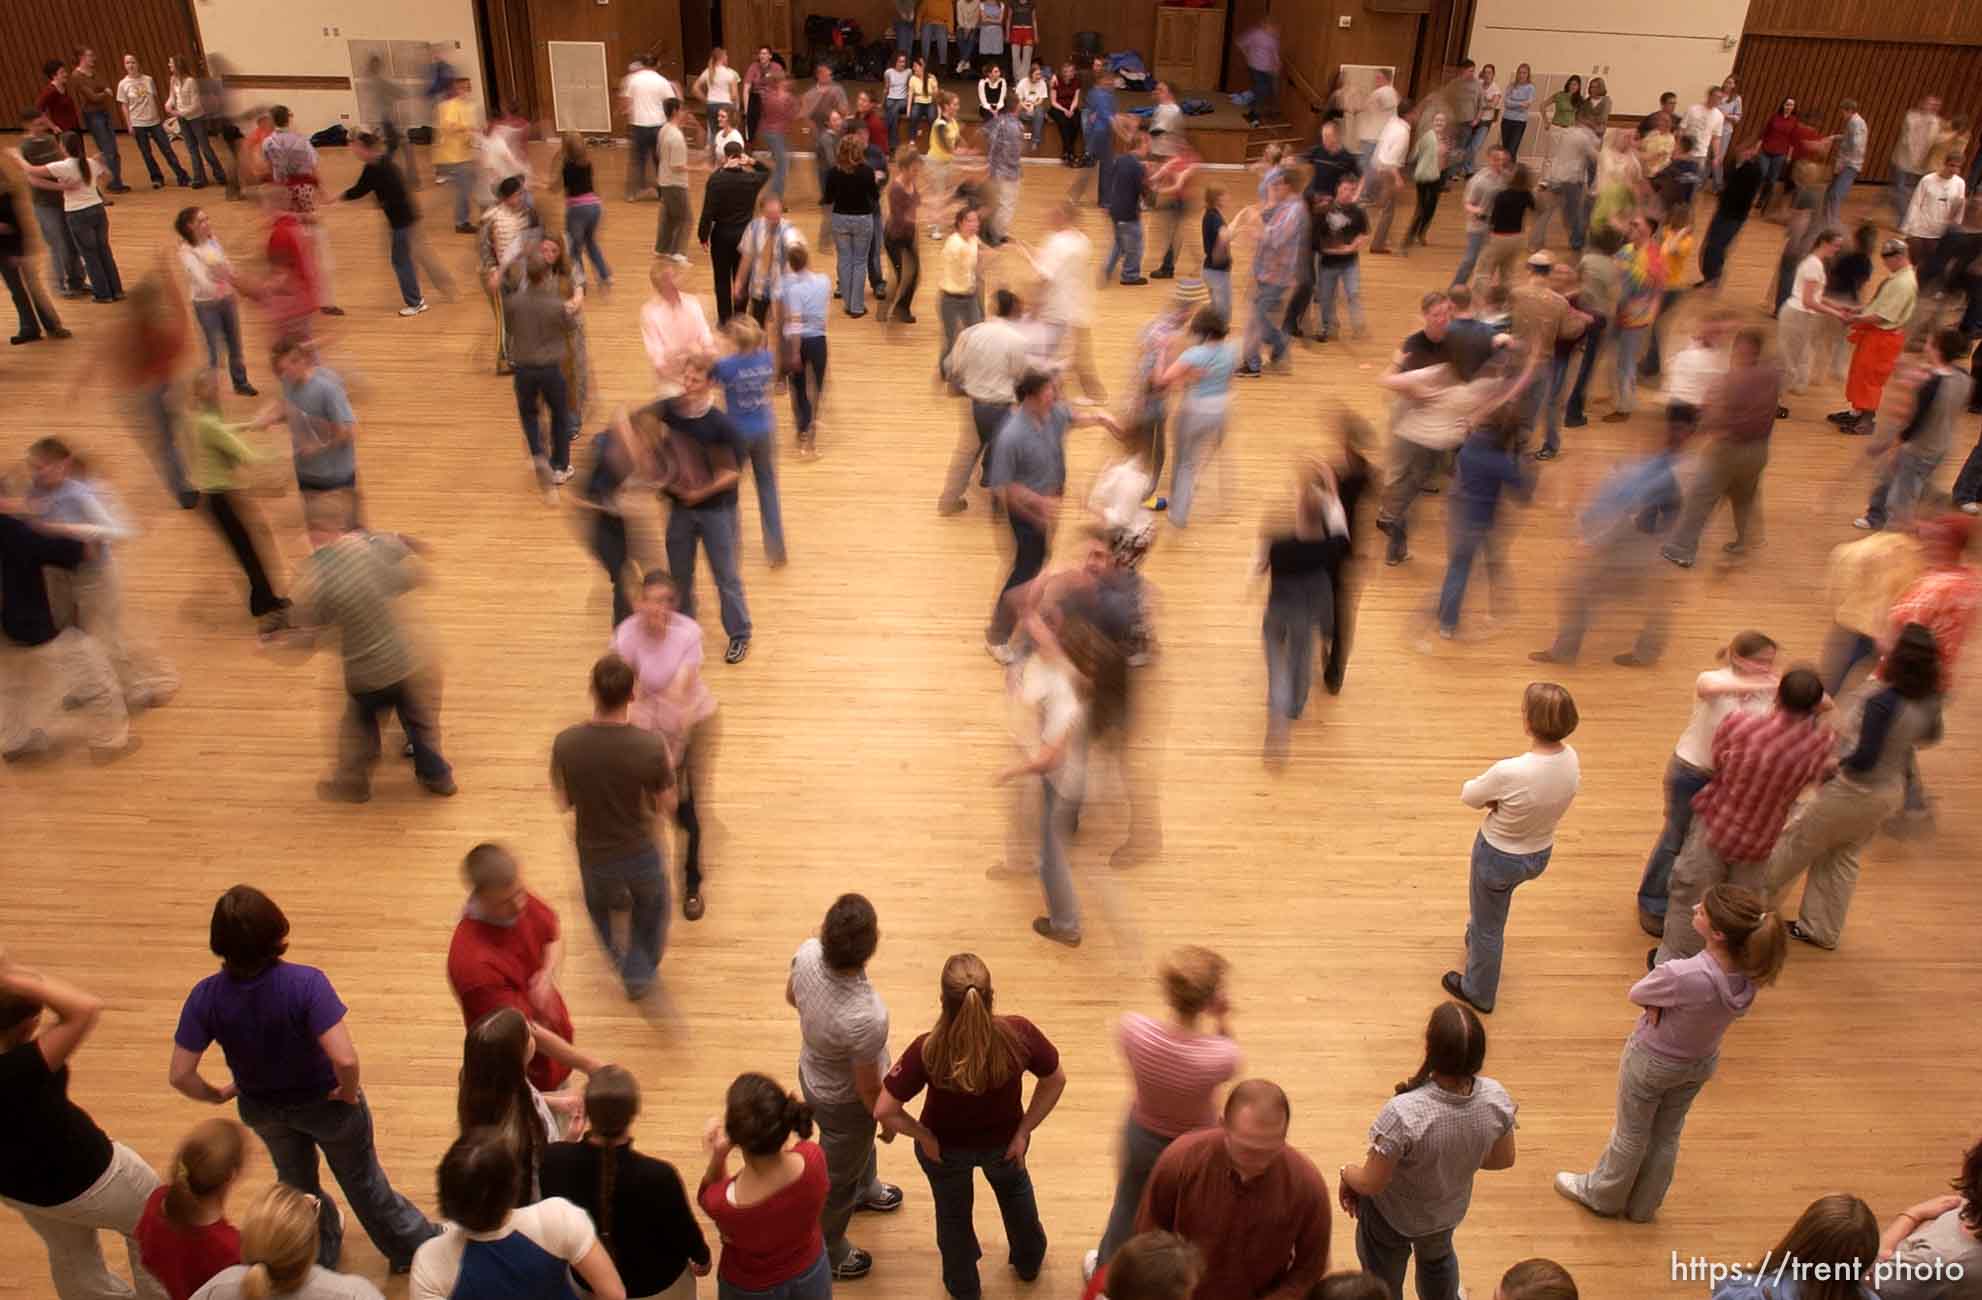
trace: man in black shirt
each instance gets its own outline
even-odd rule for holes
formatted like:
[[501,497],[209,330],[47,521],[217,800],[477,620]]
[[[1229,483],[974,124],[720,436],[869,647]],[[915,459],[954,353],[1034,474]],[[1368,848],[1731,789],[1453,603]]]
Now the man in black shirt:
[[727,323],[734,310],[732,290],[739,263],[739,247],[744,234],[754,216],[757,197],[770,171],[766,165],[747,156],[739,143],[732,141],[725,145],[722,164],[712,171],[707,181],[697,235],[699,244],[711,255],[719,327]]
[[1320,309],[1320,342],[1327,342],[1335,332],[1335,295],[1339,285],[1345,298],[1352,330],[1358,338],[1367,332],[1360,291],[1359,256],[1369,239],[1370,221],[1364,208],[1354,201],[1357,183],[1354,177],[1345,175],[1338,180],[1335,201],[1319,214],[1315,225],[1322,231],[1318,243],[1320,253],[1316,293]]
[[693,619],[696,541],[700,539],[719,592],[722,625],[729,639],[724,662],[736,665],[747,655],[752,629],[738,566],[739,434],[724,412],[714,404],[707,357],[693,357],[683,364],[681,394],[665,403],[658,412],[669,430],[666,445],[671,468],[662,487],[670,501],[665,540],[669,569],[678,590],[680,612]]
[[1698,287],[1717,285],[1729,250],[1755,204],[1765,182],[1759,156],[1759,142],[1752,142],[1736,151],[1737,164],[1729,170],[1699,254],[1699,265],[1702,278]]
[[42,533],[25,520],[23,507],[0,496],[0,757],[11,762],[37,755],[51,748],[50,738],[34,722],[52,711],[56,699],[79,699],[92,718],[92,750],[100,762],[115,758],[135,747],[128,725],[125,697],[102,645],[76,627],[59,628],[50,605],[43,566],[74,570],[84,562],[89,550],[81,541]]
[[1360,177],[1361,169],[1357,155],[1341,147],[1339,124],[1332,120],[1323,123],[1318,143],[1309,151],[1307,158],[1312,169],[1306,193],[1311,205],[1317,197],[1332,197],[1342,176]]
[[403,317],[415,316],[428,310],[415,268],[416,257],[446,296],[454,298],[454,282],[444,266],[428,252],[418,235],[419,213],[408,192],[403,172],[389,159],[381,141],[370,133],[360,133],[354,139],[354,149],[364,165],[355,184],[340,195],[340,201],[354,201],[373,194],[389,225],[391,240],[391,260],[405,306],[398,313]]
[[1146,186],[1146,162],[1150,147],[1150,136],[1146,130],[1138,131],[1132,151],[1115,158],[1105,170],[1104,200],[1106,209],[1114,228],[1114,241],[1101,276],[1104,283],[1113,273],[1118,261],[1122,266],[1122,285],[1129,286],[1147,284],[1141,268],[1143,247],[1142,202]]

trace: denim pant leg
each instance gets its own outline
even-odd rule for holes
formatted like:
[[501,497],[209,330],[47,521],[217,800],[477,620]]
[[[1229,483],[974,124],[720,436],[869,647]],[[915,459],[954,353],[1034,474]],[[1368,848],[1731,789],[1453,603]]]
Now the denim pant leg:
[[1513,889],[1545,871],[1551,851],[1546,849],[1534,854],[1516,855],[1497,850],[1484,839],[1483,833],[1476,833],[1469,876],[1470,912],[1466,934],[1467,964],[1461,987],[1472,1000],[1489,1009],[1496,1004],[1504,947],[1504,939]]
[[993,618],[987,630],[987,643],[1002,646],[1011,638],[1016,622],[1016,614],[1008,597],[1013,588],[1020,586],[1037,576],[1043,568],[1049,547],[1046,535],[1015,512],[1008,512],[1007,519],[1014,538],[1013,564],[996,603]]
[[470,222],[472,189],[474,184],[474,162],[440,164],[438,169],[446,173],[453,190],[454,223],[458,228]]
[[318,1145],[308,1131],[290,1122],[288,1107],[266,1104],[244,1095],[237,1100],[241,1122],[256,1133],[268,1149],[278,1182],[320,1200],[318,1264],[334,1269],[342,1250],[343,1222],[321,1184]]
[[423,300],[412,253],[413,226],[390,229],[390,258],[404,305],[411,307],[419,306]]
[[169,387],[161,384],[143,389],[139,396],[152,440],[153,456],[168,489],[183,506],[189,497],[196,497],[185,471],[176,431],[176,414],[171,405]]
[[551,367],[531,365],[516,365],[512,371],[512,383],[520,422],[527,449],[533,461],[548,462],[540,421],[539,402],[545,392],[544,372]]
[[121,170],[121,158],[111,113],[107,111],[91,111],[82,114],[85,125],[96,146],[110,174],[110,187],[113,191],[122,187]]
[[606,572],[612,585],[612,610],[610,627],[615,629],[633,612],[626,572],[629,555],[628,534],[624,517],[609,510],[592,510],[591,550]]
[[219,305],[218,314],[228,352],[228,365],[230,380],[237,390],[248,385],[248,381],[239,315],[239,299],[231,295]]
[[1069,801],[1056,790],[1049,776],[1041,776],[1040,834],[1041,838],[1039,872],[1053,930],[1063,934],[1078,934],[1080,930],[1079,904],[1066,851],[1066,842],[1079,809],[1078,801]]
[[1563,397],[1570,361],[1569,357],[1557,355],[1549,360],[1547,373],[1543,383],[1541,398],[1545,405],[1544,416],[1544,445],[1552,451],[1560,448],[1560,433],[1563,410]]
[[1564,418],[1572,427],[1585,423],[1585,397],[1589,381],[1600,355],[1607,321],[1599,316],[1586,329],[1583,342],[1578,350],[1581,358],[1577,371],[1577,375],[1566,402]]
[[376,1155],[372,1116],[362,1095],[356,1106],[329,1099],[292,1110],[318,1147],[357,1219],[376,1248],[395,1267],[407,1265],[419,1246],[439,1231],[406,1197],[394,1190]]
[[1670,1062],[1628,1041],[1620,1056],[1616,1112],[1611,1135],[1594,1168],[1581,1179],[1583,1199],[1602,1214],[1623,1213],[1636,1222],[1648,1221],[1654,1216],[1671,1181],[1676,1165],[1678,1141],[1692,1102],[1716,1068],[1717,1056],[1691,1062]]
[[1462,260],[1454,274],[1453,284],[1469,284],[1487,241],[1488,231],[1484,229],[1468,229]]
[[768,561],[774,566],[783,564],[787,558],[776,469],[776,437],[774,430],[760,435],[747,435],[743,451],[749,461],[756,492],[763,543]]
[[1143,276],[1142,262],[1144,250],[1144,235],[1142,223],[1139,218],[1132,221],[1117,221],[1116,226],[1118,243],[1123,253],[1123,264],[1122,275],[1124,280],[1133,280]]
[[1202,268],[1201,274],[1211,297],[1211,303],[1222,319],[1229,323],[1231,319],[1232,294],[1230,269]]
[[746,640],[751,637],[752,628],[738,566],[739,533],[739,511],[735,505],[696,507],[699,532],[719,596],[721,623],[728,638]]
[[1617,333],[1613,349],[1615,365],[1615,384],[1614,409],[1628,414],[1635,410],[1635,402],[1639,362],[1644,353],[1648,335],[1648,326],[1622,327]]
[[1269,593],[1263,625],[1268,671],[1269,711],[1274,718],[1293,720],[1301,717],[1309,691],[1316,619],[1312,603],[1316,595],[1301,579],[1279,581]]
[[1106,1264],[1118,1248],[1134,1235],[1135,1220],[1145,1188],[1157,1161],[1174,1140],[1141,1127],[1132,1116],[1124,1122],[1118,1179],[1108,1221],[1098,1248],[1099,1263]]
[[207,179],[205,162],[201,153],[201,147],[204,143],[204,123],[196,119],[181,117],[181,128],[194,183],[204,185]]
[[1977,446],[1968,454],[1952,488],[1952,500],[1957,507],[1982,501],[1982,442],[1978,442]]
[[1637,904],[1640,911],[1662,919],[1667,909],[1671,871],[1692,822],[1692,799],[1711,781],[1711,774],[1682,760],[1676,754],[1670,757],[1664,777],[1665,818],[1660,835],[1649,858],[1638,889]]
[[1253,305],[1254,318],[1252,328],[1248,332],[1244,362],[1248,370],[1260,369],[1262,353],[1268,353],[1275,362],[1284,359],[1289,346],[1288,338],[1281,328],[1281,313],[1288,291],[1286,286],[1256,282],[1254,286]]
[[417,779],[430,784],[444,782],[451,777],[451,767],[441,755],[438,722],[433,709],[435,701],[432,685],[417,678],[408,678],[386,692],[377,693],[388,700],[401,722],[404,733],[413,749],[413,765]]
[[1455,509],[1448,527],[1449,545],[1448,565],[1436,606],[1436,615],[1440,628],[1448,632],[1456,630],[1473,561],[1487,543],[1487,530],[1485,526],[1461,519]]
[[87,271],[78,246],[71,235],[65,214],[60,207],[48,207],[36,204],[32,208],[50,260],[52,282],[60,293],[77,294],[88,290]]
[[1008,1243],[1008,1261],[1022,1281],[1030,1282],[1038,1275],[1046,1254],[1048,1241],[1039,1217],[1034,1188],[1025,1163],[1005,1160],[1001,1153],[983,1164],[982,1168],[998,1204]]
[[1357,1259],[1364,1270],[1380,1278],[1390,1296],[1401,1297],[1411,1254],[1411,1240],[1398,1233],[1381,1214],[1371,1199],[1365,1197],[1358,1206],[1354,1241]]
[[1175,427],[1176,451],[1168,513],[1171,521],[1177,527],[1187,527],[1197,480],[1208,459],[1215,454],[1223,436],[1222,415],[1196,412],[1187,408],[1179,412]]
[[916,1158],[930,1184],[944,1288],[956,1300],[975,1300],[981,1293],[977,1264],[982,1254],[973,1219],[975,1166],[968,1153],[945,1150],[941,1161],[932,1162],[917,1146]]

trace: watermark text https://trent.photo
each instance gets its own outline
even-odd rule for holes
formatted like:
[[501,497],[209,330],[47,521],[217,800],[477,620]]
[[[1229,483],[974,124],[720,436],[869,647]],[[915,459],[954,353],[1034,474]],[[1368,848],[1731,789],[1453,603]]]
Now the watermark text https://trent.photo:
[[1890,1283],[1959,1283],[1967,1272],[1960,1262],[1937,1259],[1888,1258],[1869,1263],[1857,1260],[1835,1262],[1797,1259],[1794,1255],[1766,1254],[1759,1263],[1728,1263],[1699,1255],[1683,1256],[1676,1250],[1671,1253],[1670,1279],[1674,1282],[1701,1282],[1717,1288],[1724,1281],[1754,1280],[1778,1286],[1786,1280],[1801,1283],[1856,1281],[1878,1292]]

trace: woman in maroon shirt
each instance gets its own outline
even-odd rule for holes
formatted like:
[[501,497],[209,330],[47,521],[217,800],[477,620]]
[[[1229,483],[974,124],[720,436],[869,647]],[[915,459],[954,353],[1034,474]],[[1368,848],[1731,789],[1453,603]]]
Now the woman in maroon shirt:
[[[719,1230],[723,1247],[717,1269],[719,1300],[748,1300],[775,1295],[778,1300],[831,1300],[832,1280],[819,1221],[829,1190],[824,1152],[809,1138],[813,1130],[812,1108],[762,1074],[740,1074],[728,1090],[724,1117],[710,1120],[703,1140],[710,1160],[697,1191],[700,1204]],[[743,1166],[735,1176],[727,1175],[727,1159],[733,1148],[743,1152]],[[785,1148],[793,1134],[802,1139]]]
[[1763,182],[1758,199],[1757,211],[1765,216],[1775,185],[1784,180],[1799,133],[1801,125],[1795,113],[1796,100],[1792,97],[1785,97],[1774,114],[1765,123],[1760,143],[1759,161],[1763,172]]
[[[1047,1248],[1025,1159],[1031,1134],[1055,1108],[1067,1084],[1056,1047],[1023,1017],[992,1015],[993,993],[988,969],[977,955],[963,952],[946,961],[941,980],[941,1011],[935,1027],[912,1042],[886,1076],[874,1113],[885,1129],[914,1138],[918,1160],[931,1185],[945,1288],[957,1300],[975,1300],[980,1293],[977,1263],[982,1254],[973,1224],[974,1171],[981,1168],[996,1197],[1009,1242],[1009,1264],[1024,1282],[1037,1277]],[[1022,1075],[1028,1071],[1038,1078],[1029,1107],[1021,1107]],[[929,1094],[919,1119],[908,1117],[904,1106],[926,1088]]]
[[151,1193],[135,1232],[143,1268],[160,1282],[171,1300],[187,1300],[220,1271],[241,1262],[241,1235],[226,1217],[226,1201],[244,1166],[246,1156],[245,1127],[231,1120],[213,1119],[198,1124],[178,1148],[166,1183]]
[[1063,166],[1075,166],[1083,144],[1080,122],[1081,81],[1072,61],[1067,61],[1052,78],[1049,87],[1049,115],[1060,135]]

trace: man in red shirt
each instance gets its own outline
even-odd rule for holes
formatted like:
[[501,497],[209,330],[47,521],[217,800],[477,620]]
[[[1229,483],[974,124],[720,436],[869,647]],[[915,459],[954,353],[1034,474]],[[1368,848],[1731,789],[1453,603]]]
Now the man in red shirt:
[[1194,1300],[1304,1300],[1326,1269],[1331,1227],[1329,1198],[1324,1178],[1308,1158],[1287,1145],[1291,1108],[1281,1087],[1256,1078],[1236,1085],[1228,1096],[1220,1126],[1179,1137],[1164,1152],[1152,1171],[1135,1223],[1137,1234],[1159,1229],[1177,1233],[1202,1251],[1204,1267]]
[[557,913],[524,886],[516,858],[500,845],[482,842],[469,852],[462,867],[471,891],[451,942],[447,965],[448,979],[469,1027],[492,1011],[513,1007],[528,1019],[537,1048],[528,1068],[529,1080],[544,1092],[557,1088],[574,1069],[590,1075],[603,1063],[573,1046],[573,1025],[556,981],[563,948]]
[[[1941,692],[1944,697],[1952,691],[1955,672],[1965,641],[1982,609],[1982,575],[1963,561],[1974,530],[1974,522],[1963,514],[1952,514],[1920,523],[1915,529],[1927,568],[1894,602],[1886,635],[1881,640],[1881,651],[1890,651],[1907,623],[1920,623],[1933,633],[1939,656]],[[1907,767],[1903,817],[1924,820],[1930,814],[1915,758]]]
[[1673,870],[1662,944],[1647,953],[1647,967],[1700,952],[1704,942],[1693,926],[1693,910],[1713,885],[1729,881],[1767,895],[1766,866],[1795,800],[1805,787],[1836,769],[1835,734],[1821,716],[1832,706],[1815,671],[1800,667],[1782,676],[1774,709],[1765,714],[1733,712],[1721,721],[1712,739],[1713,779],[1693,799],[1694,820]]
[[68,90],[69,69],[60,59],[50,59],[43,66],[44,75],[49,79],[35,101],[37,109],[47,116],[58,132],[82,131],[82,123],[74,101]]

